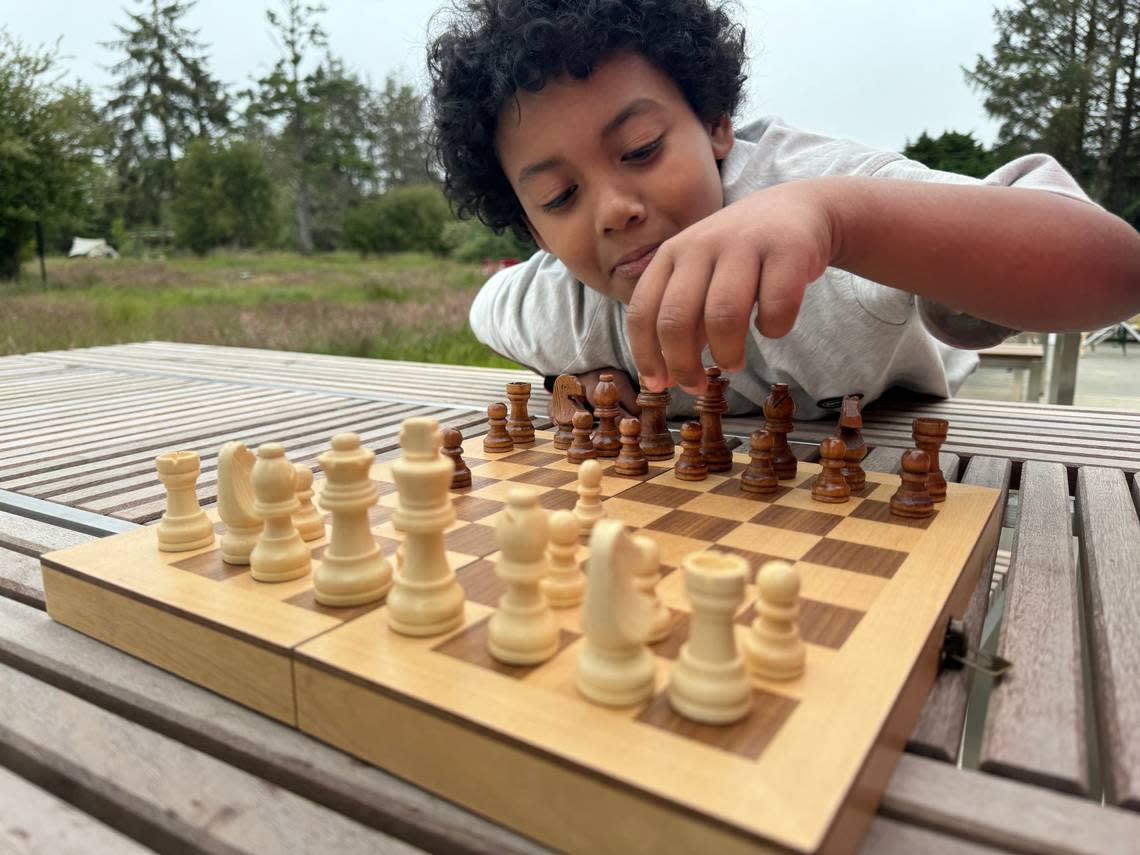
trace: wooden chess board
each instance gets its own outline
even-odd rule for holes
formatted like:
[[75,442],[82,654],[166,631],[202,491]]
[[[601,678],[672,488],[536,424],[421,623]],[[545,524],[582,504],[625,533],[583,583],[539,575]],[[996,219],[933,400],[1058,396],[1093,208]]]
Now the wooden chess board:
[[[809,493],[818,465],[806,464],[771,497],[742,493],[738,478],[749,458],[736,453],[733,471],[693,483],[674,478],[671,461],[651,462],[647,476],[618,477],[607,463],[602,485],[606,513],[660,542],[664,577],[657,590],[675,615],[671,636],[652,648],[658,660],[657,692],[647,705],[614,711],[586,702],[574,688],[575,659],[581,639],[577,609],[559,611],[563,645],[554,659],[534,667],[503,666],[485,652],[487,622],[503,589],[493,570],[497,551],[495,524],[511,487],[529,483],[549,510],[574,506],[576,470],[541,431],[533,448],[485,455],[478,437],[463,444],[474,483],[452,496],[458,518],[444,536],[448,556],[467,595],[464,624],[447,635],[419,640],[388,631],[383,604],[336,610],[316,604],[309,577],[272,585],[252,581],[247,568],[224,565],[215,546],[179,555],[158,552],[154,528],[145,528],[42,556],[47,607],[53,618],[293,726],[548,844],[569,851],[844,851],[856,848],[933,680],[948,615],[960,615],[999,531],[998,491],[953,483],[932,519],[907,520],[889,515],[887,503],[898,478],[870,472],[865,490],[844,505],[817,503]],[[754,568],[773,556],[795,562],[802,579],[801,629],[808,648],[805,675],[789,682],[754,681],[754,712],[734,726],[703,726],[673,715],[665,695],[670,666],[687,636],[688,613],[679,566],[684,554],[711,547],[742,554]],[[372,513],[373,532],[389,557],[402,537],[390,521],[397,497],[387,462],[372,468],[383,495]],[[753,585],[736,621],[742,637],[752,620]],[[315,562],[324,549],[324,539],[312,543]]]

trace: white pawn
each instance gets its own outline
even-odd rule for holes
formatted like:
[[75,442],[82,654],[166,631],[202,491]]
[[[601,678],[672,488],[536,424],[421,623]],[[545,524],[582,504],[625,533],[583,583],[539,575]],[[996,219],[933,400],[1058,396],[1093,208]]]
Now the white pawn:
[[293,465],[297,473],[296,492],[299,503],[299,509],[294,515],[294,523],[303,540],[312,541],[324,537],[326,533],[324,521],[322,516],[312,503],[314,492],[312,485],[314,480],[313,473],[306,465],[298,463]]
[[602,520],[595,525],[591,536],[586,598],[581,615],[581,627],[586,639],[577,659],[576,684],[581,694],[597,704],[616,707],[631,706],[649,700],[654,690],[656,663],[646,644],[652,620],[652,602],[638,590],[633,577],[633,566],[638,561],[640,550],[621,522],[616,520]]
[[249,565],[250,555],[264,526],[264,522],[255,510],[255,499],[251,482],[251,472],[257,457],[241,442],[234,441],[225,444],[219,453],[218,464],[218,514],[226,529],[221,539],[221,555],[224,562],[233,565]]
[[589,533],[596,522],[605,516],[601,498],[602,464],[596,459],[587,459],[580,464],[577,490],[578,499],[573,510],[574,515],[578,521],[582,532]]
[[787,561],[768,561],[761,567],[756,576],[757,598],[755,605],[756,616],[744,645],[750,671],[755,676],[772,680],[790,680],[802,675],[805,664],[805,650],[798,624],[800,579],[799,574]]
[[550,573],[541,580],[541,588],[551,606],[556,609],[574,607],[582,602],[586,586],[586,578],[579,568],[577,555],[579,544],[579,523],[570,510],[558,510],[549,515],[549,545],[547,551]]
[[[326,483],[320,499],[321,507],[332,514],[331,538],[314,574],[314,592],[318,603],[336,607],[353,606],[380,600],[392,585],[392,567],[381,553],[369,526],[369,509],[378,501],[379,493],[369,474],[375,453],[361,446],[360,437],[352,432],[333,436],[330,449],[318,456],[318,463],[326,474]],[[313,478],[307,467],[299,466],[298,473],[305,470]],[[323,520],[318,516],[322,535],[324,531]]]
[[726,724],[739,720],[749,713],[753,704],[752,688],[745,662],[737,646],[734,631],[734,615],[744,599],[748,563],[739,555],[708,550],[690,554],[682,560],[686,591],[691,605],[690,638],[683,646],[673,667],[668,693],[670,703],[675,712],[688,719],[707,724]]
[[193,451],[176,451],[159,454],[155,460],[158,476],[166,489],[167,497],[167,507],[157,528],[158,547],[160,551],[173,552],[188,551],[212,545],[215,537],[212,523],[199,505],[195,487],[201,469],[199,454]]
[[296,471],[285,456],[283,446],[278,443],[266,443],[259,447],[257,460],[252,468],[251,481],[256,498],[255,511],[265,520],[265,526],[250,556],[251,575],[253,579],[263,582],[283,582],[306,575],[311,569],[310,551],[293,524],[292,515],[299,506],[295,491]]
[[495,659],[511,665],[531,665],[546,661],[559,650],[559,629],[552,610],[539,585],[548,570],[545,552],[549,535],[547,512],[538,504],[537,495],[532,488],[514,487],[508,492],[507,505],[497,524],[497,537],[501,552],[495,566],[496,575],[505,583],[506,590],[489,622],[487,641],[488,650]]
[[403,421],[400,438],[403,455],[393,463],[391,470],[398,492],[398,503],[393,516],[394,527],[405,534],[404,541],[398,549],[392,587],[388,594],[386,611],[390,629],[405,635],[426,636],[442,634],[463,624],[465,594],[446,558],[443,533],[456,517],[449,491],[455,468],[452,460],[440,453],[442,441],[437,422],[429,417],[414,417]]
[[639,533],[632,536],[638,554],[633,569],[635,586],[653,602],[652,622],[648,638],[650,644],[660,642],[668,636],[672,626],[672,614],[657,593],[656,588],[661,578],[660,569],[660,546],[650,535]]

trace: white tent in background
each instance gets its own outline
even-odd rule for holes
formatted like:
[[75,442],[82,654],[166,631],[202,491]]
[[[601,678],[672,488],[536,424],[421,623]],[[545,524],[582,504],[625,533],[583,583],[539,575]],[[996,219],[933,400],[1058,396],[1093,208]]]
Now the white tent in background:
[[113,258],[119,257],[117,251],[102,238],[90,238],[74,237],[72,245],[68,253],[68,257]]

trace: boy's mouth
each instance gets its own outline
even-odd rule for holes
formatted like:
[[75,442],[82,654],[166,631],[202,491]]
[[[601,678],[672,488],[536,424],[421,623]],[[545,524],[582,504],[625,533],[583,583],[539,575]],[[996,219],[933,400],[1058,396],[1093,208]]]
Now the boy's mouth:
[[643,273],[655,256],[656,252],[660,245],[660,242],[638,248],[624,256],[616,263],[613,269],[614,274],[620,276],[628,278],[637,278]]

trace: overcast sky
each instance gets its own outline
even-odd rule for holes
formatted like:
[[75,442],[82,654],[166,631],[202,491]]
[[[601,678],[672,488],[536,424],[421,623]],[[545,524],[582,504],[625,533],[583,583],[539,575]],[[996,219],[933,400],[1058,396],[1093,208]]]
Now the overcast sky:
[[[885,149],[898,149],[925,129],[936,135],[947,129],[970,131],[987,144],[993,141],[997,125],[985,116],[981,97],[965,84],[960,66],[973,67],[977,53],[988,53],[994,41],[993,5],[1008,6],[1012,0],[812,0],[740,0],[737,9],[746,27],[751,64],[746,100],[738,119],[772,113],[804,128],[852,138]],[[429,17],[441,4],[435,0],[326,0],[329,10],[323,19],[331,50],[376,83],[392,72],[422,86],[425,82],[424,55]],[[124,8],[138,9],[139,3],[85,0],[0,0],[0,25],[26,44],[53,44],[59,38],[64,67],[70,75],[98,88],[107,84],[113,53],[98,43],[116,38],[114,23],[125,21]],[[278,54],[265,22],[265,8],[278,0],[200,0],[186,18],[209,48],[211,73],[231,85],[244,86],[271,67]]]

